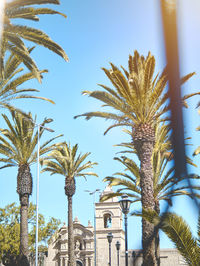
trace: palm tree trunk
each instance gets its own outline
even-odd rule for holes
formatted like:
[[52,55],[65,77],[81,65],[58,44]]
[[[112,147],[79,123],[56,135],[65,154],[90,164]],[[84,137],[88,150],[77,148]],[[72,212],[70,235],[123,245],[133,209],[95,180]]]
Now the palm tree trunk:
[[20,256],[23,257],[28,257],[29,252],[28,245],[28,214],[29,198],[28,194],[24,194],[20,196],[20,232]]
[[[153,170],[151,161],[153,149],[153,141],[143,140],[145,139],[139,140],[140,139],[136,140],[134,144],[138,153],[140,161],[140,181],[142,201],[142,207],[143,209],[147,209],[154,210],[155,206],[153,184]],[[142,219],[142,234],[143,256],[143,262],[142,266],[156,266],[155,250],[154,225],[150,223],[144,219]]]
[[75,266],[75,262],[74,249],[74,239],[73,226],[72,209],[72,196],[68,196],[68,258],[69,256],[68,266]]
[[29,201],[29,197],[32,193],[32,178],[29,165],[27,164],[21,164],[23,165],[19,165],[18,171],[17,182],[17,193],[19,194],[20,204],[20,259],[19,257],[20,262],[19,265],[23,265],[24,266],[29,265],[28,260],[29,249],[28,248],[28,213]]
[[[159,226],[155,226],[155,253],[157,264],[157,266],[160,266],[160,245],[159,230]],[[159,201],[157,200],[155,200],[155,210],[159,216],[160,213],[160,208]]]

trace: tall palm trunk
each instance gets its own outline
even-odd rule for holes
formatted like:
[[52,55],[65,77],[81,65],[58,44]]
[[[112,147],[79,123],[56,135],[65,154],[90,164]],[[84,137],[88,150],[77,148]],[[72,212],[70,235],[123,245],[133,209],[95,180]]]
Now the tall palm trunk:
[[68,265],[71,266],[75,266],[75,262],[74,249],[74,240],[73,225],[72,208],[72,196],[68,196],[68,252],[69,260]]
[[28,213],[29,201],[29,197],[32,193],[32,178],[28,164],[24,164],[19,166],[18,170],[17,183],[17,193],[19,194],[20,206],[20,257],[21,257],[27,261],[28,253],[29,253],[28,242]]
[[72,198],[75,193],[76,185],[75,187],[75,182],[74,178],[72,178],[66,177],[65,182],[65,194],[67,195],[68,199],[68,258],[69,258],[68,262],[68,266],[75,266],[75,262],[74,245],[74,238],[73,225],[73,221],[72,202]]
[[24,256],[27,257],[29,252],[28,245],[28,213],[29,201],[29,197],[27,194],[23,194],[25,195],[20,196],[20,232],[20,256]]
[[[134,133],[133,138],[135,147],[140,160],[140,178],[141,194],[142,208],[147,209],[154,210],[155,206],[154,194],[153,183],[153,176],[152,157],[154,142],[155,137],[154,132],[151,127],[149,127],[146,125],[141,125],[134,129]],[[143,266],[152,266],[156,265],[155,250],[154,226],[154,225],[150,223],[144,219],[142,219],[142,234],[143,256]]]
[[[159,226],[155,226],[155,253],[157,264],[157,266],[160,266],[160,245],[159,230]],[[159,216],[160,213],[160,205],[158,200],[156,200],[155,203],[155,210]]]

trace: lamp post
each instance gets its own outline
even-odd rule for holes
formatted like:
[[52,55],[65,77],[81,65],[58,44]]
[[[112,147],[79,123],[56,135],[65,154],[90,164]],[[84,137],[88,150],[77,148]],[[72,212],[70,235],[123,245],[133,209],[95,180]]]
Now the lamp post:
[[127,229],[127,214],[129,213],[130,203],[131,205],[131,200],[128,199],[128,195],[127,194],[123,194],[125,195],[122,195],[122,199],[119,201],[122,211],[124,215],[125,223],[125,266],[128,266],[128,246]]
[[[30,118],[25,117],[24,119],[31,121],[35,127],[37,127],[38,138],[37,139],[37,173],[36,190],[36,230],[35,247],[35,266],[38,266],[38,231],[39,213],[38,214],[39,207],[39,179],[40,167],[39,163],[40,151],[40,128],[42,128],[50,132],[54,132],[55,131],[51,129],[43,126],[42,124],[38,124],[36,123]],[[50,119],[46,119],[45,122],[48,123],[52,122],[53,120],[49,118]]]
[[93,199],[94,213],[94,266],[96,266],[96,218],[95,205],[96,197],[95,199],[96,193],[96,192],[100,192],[100,189],[97,189],[94,191],[85,190],[85,192],[87,192],[91,195],[93,195]]
[[[39,212],[39,175],[40,167],[39,163],[40,151],[40,129],[41,127],[50,132],[54,132],[55,131],[51,129],[43,126],[41,124],[37,124],[32,121],[37,127],[38,134],[37,145],[37,174],[36,197],[36,247],[35,262],[35,266],[38,266],[38,230]],[[49,119],[48,122],[51,122],[52,120],[53,119]]]
[[109,266],[111,266],[111,244],[113,237],[112,233],[110,231],[107,236],[108,241],[109,245]]
[[119,254],[120,246],[120,242],[118,241],[116,242],[117,256],[117,266],[119,266]]

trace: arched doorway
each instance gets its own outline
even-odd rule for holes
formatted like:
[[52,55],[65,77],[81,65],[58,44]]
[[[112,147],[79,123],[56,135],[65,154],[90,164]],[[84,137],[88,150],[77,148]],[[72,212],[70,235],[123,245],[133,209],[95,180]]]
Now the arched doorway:
[[76,261],[76,266],[83,266],[83,263],[80,261]]

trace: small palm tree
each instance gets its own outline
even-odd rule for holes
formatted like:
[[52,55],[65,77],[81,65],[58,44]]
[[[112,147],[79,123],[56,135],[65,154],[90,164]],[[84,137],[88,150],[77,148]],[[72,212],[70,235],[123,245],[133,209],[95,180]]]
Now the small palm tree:
[[[38,92],[38,90],[30,88],[26,89],[24,88],[20,88],[20,86],[24,85],[25,82],[34,79],[35,77],[32,72],[25,73],[24,74],[23,69],[20,65],[22,61],[12,53],[7,59],[4,63],[4,78],[0,80],[0,107],[3,108],[8,109],[11,111],[16,111],[24,113],[19,109],[12,105],[12,101],[18,99],[24,99],[28,98],[33,99],[40,99],[48,101],[52,103],[54,103],[53,101],[43,97],[40,97],[32,95],[33,92]],[[47,70],[44,70],[40,71],[40,73],[42,79],[42,74],[48,72]],[[31,52],[33,48],[29,50]]]
[[[58,44],[51,40],[49,36],[45,33],[38,29],[25,25],[14,24],[13,20],[18,18],[28,20],[35,21],[39,21],[38,15],[49,14],[58,14],[66,17],[66,15],[52,9],[43,7],[39,8],[33,7],[33,5],[50,4],[59,4],[59,0],[15,0],[6,2],[5,6],[4,15],[4,20],[3,31],[1,41],[1,53],[0,58],[2,63],[4,57],[7,50],[15,54],[19,58],[21,59],[28,69],[32,71],[39,81],[41,80],[39,71],[35,63],[31,57],[29,52],[23,40],[24,39],[35,43],[43,46],[58,54],[66,60],[68,60],[68,58],[64,51]],[[3,65],[4,64],[0,64],[0,73],[3,77]]]
[[[155,62],[155,58],[149,53],[147,57],[141,56],[136,50],[133,56],[129,55],[128,67],[128,71],[122,67],[123,72],[111,63],[111,69],[102,68],[105,73],[114,87],[114,89],[104,85],[99,85],[105,90],[89,91],[84,91],[83,94],[99,100],[103,103],[103,107],[109,107],[109,111],[104,112],[100,111],[89,112],[75,117],[84,116],[88,120],[94,117],[98,117],[103,118],[112,122],[111,126],[106,130],[105,134],[111,129],[119,126],[129,128],[130,130],[125,129],[131,136],[134,147],[140,162],[140,176],[141,198],[143,208],[153,210],[155,207],[153,183],[153,174],[152,157],[155,139],[155,127],[161,120],[165,120],[169,108],[167,104],[168,94],[166,90],[167,78],[165,69],[160,75],[158,73],[154,78]],[[156,263],[153,238],[154,232],[154,226],[142,219],[143,265],[153,266]],[[181,84],[187,81],[195,73],[191,73],[181,79]]]
[[[32,193],[32,177],[30,169],[30,165],[31,165],[37,161],[37,149],[36,149],[38,137],[38,132],[34,133],[34,123],[29,120],[24,118],[22,114],[16,112],[12,112],[12,123],[9,119],[5,114],[2,115],[7,125],[8,129],[0,129],[1,134],[0,137],[0,162],[4,165],[0,167],[0,169],[11,167],[18,167],[17,184],[17,193],[19,194],[20,206],[21,206],[20,213],[20,255],[27,257],[29,252],[28,249],[28,215],[29,197]],[[54,144],[50,145],[51,142],[59,136],[50,139],[40,146],[40,154],[41,156],[48,152],[52,150],[55,146]],[[41,126],[39,134],[39,139],[43,134],[45,129]],[[45,119],[41,125],[43,126],[51,120]],[[31,116],[30,112],[29,114],[30,118]]]
[[41,172],[50,171],[51,175],[55,174],[59,174],[65,176],[65,193],[68,199],[68,246],[69,266],[75,266],[74,245],[73,223],[72,214],[72,198],[76,191],[76,184],[75,179],[76,177],[97,176],[97,174],[90,172],[86,172],[84,171],[91,168],[98,163],[88,161],[84,162],[90,153],[81,154],[77,154],[78,144],[72,147],[70,144],[64,143],[58,147],[50,153],[48,155],[45,159],[44,157],[41,164],[45,166]]

